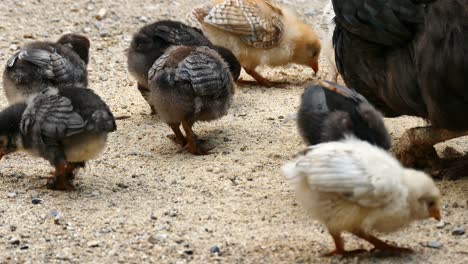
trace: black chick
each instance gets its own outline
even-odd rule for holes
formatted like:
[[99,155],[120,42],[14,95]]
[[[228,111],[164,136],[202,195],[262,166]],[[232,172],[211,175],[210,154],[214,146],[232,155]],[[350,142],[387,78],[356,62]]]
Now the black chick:
[[49,86],[70,87],[76,87],[85,88],[87,85],[87,71],[86,67],[89,59],[89,54],[90,42],[86,37],[75,34],[66,34],[59,39],[56,43],[38,41],[27,44],[12,57],[8,61],[3,74],[3,85],[6,96],[10,104],[23,101],[29,96],[36,93]]
[[342,140],[346,135],[353,135],[362,140],[367,141],[386,150],[390,148],[391,142],[390,137],[383,121],[381,113],[376,110],[363,96],[352,90],[334,83],[328,82],[321,82],[320,85],[314,85],[307,87],[302,96],[302,100],[298,115],[298,127],[301,135],[306,144],[311,145],[325,142]]
[[[200,155],[207,154],[207,151],[200,146],[197,139],[192,130],[192,125],[197,121],[210,121],[226,115],[231,104],[234,92],[234,85],[230,68],[219,54],[214,50],[208,47],[182,46],[177,46],[169,49],[154,63],[149,72],[149,84],[151,92],[150,102],[156,109],[161,118],[170,126],[174,133],[176,142],[186,147],[190,153]],[[185,132],[185,138],[180,129],[181,124]]]
[[24,151],[28,153],[48,160],[55,169],[54,177],[48,183],[48,188],[62,190],[72,190],[75,170],[85,166],[85,162],[96,157],[104,149],[108,134],[116,130],[115,120],[110,110],[103,100],[90,89],[59,87],[61,88],[49,87],[36,94],[29,101],[13,104],[0,113],[0,159],[5,155],[18,151]]
[[[211,45],[210,41],[206,38],[200,30],[177,21],[162,20],[143,27],[134,35],[127,54],[128,69],[130,73],[137,81],[138,89],[148,103],[149,98],[148,71],[156,60],[164,53],[167,48],[176,45],[196,46],[205,45]],[[154,113],[154,107],[151,107],[153,115]]]

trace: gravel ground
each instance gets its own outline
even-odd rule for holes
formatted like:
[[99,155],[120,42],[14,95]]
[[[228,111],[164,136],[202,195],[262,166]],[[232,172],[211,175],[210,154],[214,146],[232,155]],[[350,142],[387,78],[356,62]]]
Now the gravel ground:
[[[110,135],[108,147],[100,158],[91,162],[76,178],[77,191],[69,193],[52,191],[42,188],[51,168],[46,162],[17,154],[5,158],[0,164],[0,263],[57,263],[62,262],[85,263],[186,263],[355,263],[468,263],[468,234],[453,235],[454,228],[468,228],[468,183],[467,179],[437,182],[443,195],[443,214],[446,225],[438,228],[433,220],[423,221],[397,233],[381,237],[415,249],[415,254],[402,257],[386,257],[373,254],[350,259],[320,257],[332,248],[332,241],[323,226],[312,220],[297,205],[291,187],[279,173],[279,166],[303,147],[297,133],[293,117],[305,82],[316,80],[311,70],[296,66],[262,70],[271,79],[291,82],[288,88],[239,87],[230,114],[216,122],[196,124],[195,131],[215,147],[210,156],[196,157],[180,151],[178,147],[165,137],[171,133],[167,126],[149,115],[149,109],[136,89],[136,83],[127,72],[125,53],[134,31],[147,23],[163,18],[182,19],[193,6],[204,1],[98,0],[94,1],[34,0],[21,1],[3,0],[0,4],[0,60],[4,63],[23,43],[34,40],[57,39],[62,33],[77,32],[86,34],[92,41],[91,58],[89,66],[90,86],[106,100],[116,115],[131,117],[118,122],[118,131]],[[310,1],[281,1],[292,6],[311,23],[324,0]],[[410,127],[423,124],[419,119],[403,117],[386,121],[395,139]],[[441,151],[448,145],[461,152],[468,150],[468,138],[455,140],[440,146]],[[347,235],[347,248],[371,247],[362,241]],[[0,105],[6,106],[6,99],[0,95]]]

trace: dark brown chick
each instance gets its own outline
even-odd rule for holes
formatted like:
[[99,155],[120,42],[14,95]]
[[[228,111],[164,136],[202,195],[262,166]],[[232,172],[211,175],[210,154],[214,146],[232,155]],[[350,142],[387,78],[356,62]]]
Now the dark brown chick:
[[[207,154],[207,150],[201,147],[192,129],[193,124],[198,121],[211,121],[226,115],[231,104],[234,92],[234,86],[229,66],[216,51],[208,47],[178,46],[169,49],[154,63],[149,72],[150,104],[154,106],[160,116],[171,128],[175,135],[176,142],[185,146],[190,153],[200,155]],[[181,124],[185,132],[185,136],[181,133],[180,126]]]
[[[211,45],[210,41],[206,38],[200,30],[177,21],[166,20],[162,20],[143,27],[134,35],[127,56],[128,69],[130,73],[137,81],[138,89],[147,102],[149,100],[148,71],[156,60],[171,46],[180,45],[192,46]],[[155,114],[153,106],[152,109],[152,114]]]

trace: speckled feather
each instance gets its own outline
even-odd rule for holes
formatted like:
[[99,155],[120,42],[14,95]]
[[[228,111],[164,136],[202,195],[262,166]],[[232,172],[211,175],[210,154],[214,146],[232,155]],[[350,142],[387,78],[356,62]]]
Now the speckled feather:
[[270,10],[271,16],[267,16],[263,14],[261,9],[255,1],[243,0],[227,0],[220,4],[212,6],[206,6],[203,8],[198,8],[194,10],[194,16],[202,23],[206,23],[226,31],[241,35],[241,39],[246,43],[254,47],[266,49],[271,48],[277,45],[282,36],[283,24],[281,20],[282,16],[282,11],[269,1],[263,1]]

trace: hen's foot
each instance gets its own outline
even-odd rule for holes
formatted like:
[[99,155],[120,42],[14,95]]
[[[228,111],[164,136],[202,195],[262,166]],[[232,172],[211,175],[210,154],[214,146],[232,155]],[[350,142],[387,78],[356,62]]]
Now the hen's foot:
[[405,166],[421,168],[436,166],[439,158],[433,146],[438,143],[448,140],[466,135],[468,131],[452,131],[430,127],[417,127],[409,130],[404,133],[397,144],[393,147],[392,151],[395,155],[402,163]]

